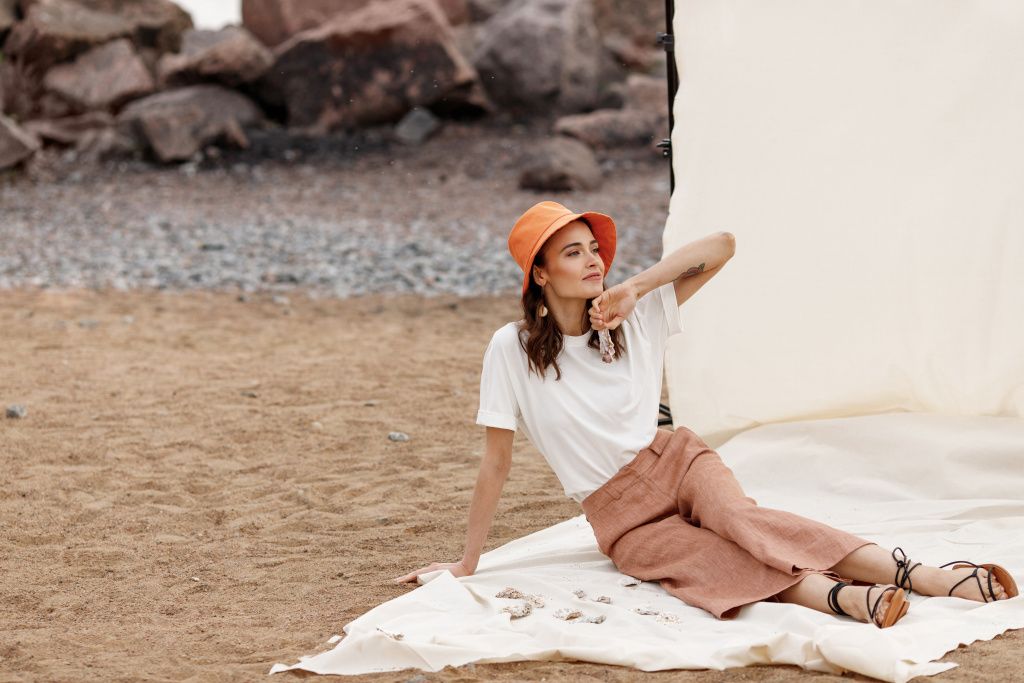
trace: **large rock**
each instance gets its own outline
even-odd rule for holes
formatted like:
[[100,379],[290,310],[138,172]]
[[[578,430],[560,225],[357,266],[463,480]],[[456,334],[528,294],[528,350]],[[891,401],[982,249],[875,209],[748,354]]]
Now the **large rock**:
[[39,141],[32,135],[21,128],[9,118],[0,113],[0,170],[11,167],[31,156],[40,146]]
[[118,16],[130,25],[133,42],[139,47],[153,48],[161,52],[174,52],[180,49],[183,32],[194,26],[190,14],[170,0],[75,0],[81,4],[91,9]]
[[231,26],[218,30],[188,30],[183,37],[181,54],[164,54],[159,63],[158,72],[161,83],[165,85],[179,85],[210,81],[216,81],[231,86],[236,86],[254,81],[262,76],[273,62],[273,54],[248,31],[242,27]]
[[629,40],[638,47],[656,46],[656,33],[666,31],[666,9],[664,0],[591,0],[594,7],[595,24],[602,35],[619,35]]
[[597,160],[592,150],[582,142],[564,137],[555,137],[543,141],[527,152],[522,161],[519,182],[519,188],[548,192],[555,191],[570,191],[580,189],[596,189],[602,182],[603,176]]
[[657,133],[660,120],[659,113],[627,108],[628,109],[602,109],[583,114],[569,115],[556,120],[554,132],[575,138],[587,144],[591,147],[599,149],[628,146],[637,147],[651,145]]
[[262,115],[256,105],[242,94],[216,85],[196,85],[163,92],[129,103],[118,117],[118,128],[135,136],[152,150],[157,159],[167,162],[188,159],[207,144],[223,137],[237,146],[245,147],[248,143],[243,128],[261,121]]
[[50,119],[38,119],[25,122],[23,128],[37,137],[44,140],[62,145],[75,145],[89,133],[93,131],[112,127],[115,119],[107,112],[95,111],[76,116]]
[[601,46],[589,0],[521,0],[507,5],[483,26],[472,61],[489,96],[510,110],[526,113],[572,113],[593,108],[599,100]]
[[54,64],[72,57],[93,47],[117,38],[128,36],[132,33],[132,25],[122,18],[115,15],[90,9],[70,0],[37,0],[28,9],[25,18],[13,27],[3,47],[5,53],[21,57],[23,61],[31,64],[42,71]]
[[17,0],[0,0],[0,45],[9,31],[17,21]]
[[113,109],[127,101],[152,92],[154,85],[151,75],[133,49],[132,44],[128,39],[119,39],[92,49],[76,58],[74,62],[56,65],[48,71],[44,79],[44,87],[50,92],[58,95],[81,111],[93,109]]
[[322,27],[296,35],[275,49],[275,62],[267,75],[266,85],[274,100],[286,107],[289,126],[313,132],[323,132],[331,129],[397,121],[414,106],[445,105],[446,98],[465,99],[476,84],[476,73],[455,47],[450,26],[434,0],[378,0],[349,15],[339,15]]
[[4,45],[4,52],[19,56],[42,70],[96,46],[121,37],[129,37],[137,46],[153,48],[162,52],[179,50],[181,33],[193,25],[187,12],[168,0],[34,0],[27,6],[25,18],[14,26]]
[[[298,33],[319,27],[338,15],[349,15],[369,5],[372,0],[242,0],[242,24],[267,46],[275,47]],[[440,0],[439,5],[452,25],[461,24],[469,19],[467,0]]]

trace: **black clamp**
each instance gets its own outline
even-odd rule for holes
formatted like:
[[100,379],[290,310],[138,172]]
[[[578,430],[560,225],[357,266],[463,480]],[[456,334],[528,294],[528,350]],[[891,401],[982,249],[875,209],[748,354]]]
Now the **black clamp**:
[[656,35],[656,44],[664,46],[666,52],[674,52],[674,36],[672,33],[658,32]]

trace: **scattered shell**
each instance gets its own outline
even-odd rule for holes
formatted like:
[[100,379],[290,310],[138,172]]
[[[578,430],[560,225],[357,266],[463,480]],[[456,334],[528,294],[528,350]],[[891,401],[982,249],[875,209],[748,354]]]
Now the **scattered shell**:
[[512,618],[520,618],[529,615],[532,611],[532,605],[528,602],[520,602],[513,605],[508,605],[500,611],[510,614]]
[[375,629],[383,633],[390,638],[394,640],[401,640],[404,638],[404,634],[397,632],[388,631],[379,626]]
[[502,598],[521,599],[525,599],[524,593],[513,587],[507,587],[495,594],[495,597]]
[[679,618],[676,614],[667,612],[661,612],[657,617],[657,621],[665,623],[679,623]]
[[646,606],[641,606],[639,607],[634,607],[633,610],[635,613],[643,615],[658,615],[661,613],[659,611]]
[[565,620],[570,620],[578,618],[582,616],[582,612],[578,609],[570,608],[560,608],[553,613],[553,617]]
[[603,615],[591,616],[585,617],[577,623],[584,623],[582,622],[599,624],[604,622],[606,617],[602,614]]
[[586,596],[585,592],[581,589],[576,589],[578,590],[573,591],[574,595],[579,598],[585,600]]
[[609,604],[611,603],[611,598],[608,596],[603,595],[595,598],[594,597],[594,601],[602,603]]
[[409,435],[402,432],[396,432],[390,432],[388,435],[388,439],[392,441],[402,442],[409,441],[410,438]]
[[618,583],[620,586],[629,587],[638,585],[643,582],[641,580],[631,576],[625,575],[620,579]]
[[534,607],[543,608],[545,605],[545,601],[543,596],[538,594],[531,594],[526,596],[526,598]]

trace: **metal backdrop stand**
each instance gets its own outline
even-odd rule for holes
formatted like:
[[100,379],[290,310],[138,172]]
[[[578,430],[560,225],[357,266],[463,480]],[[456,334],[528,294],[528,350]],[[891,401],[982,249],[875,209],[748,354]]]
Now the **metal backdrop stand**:
[[[673,30],[674,0],[665,0],[666,32],[657,32],[656,37],[656,44],[662,46],[666,52],[666,65],[668,104],[668,131],[669,137],[661,140],[656,146],[662,149],[664,157],[668,158],[669,162],[670,182],[670,198],[674,188],[674,173],[672,161],[671,134],[674,123],[673,110],[673,105],[678,86],[678,80],[674,52],[674,35]],[[667,405],[659,402],[659,418],[657,424],[660,426],[673,424],[670,409]]]

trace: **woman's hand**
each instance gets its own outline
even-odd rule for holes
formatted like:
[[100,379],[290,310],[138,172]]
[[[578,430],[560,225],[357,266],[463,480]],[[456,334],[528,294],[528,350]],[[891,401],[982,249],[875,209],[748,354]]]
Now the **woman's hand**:
[[636,289],[626,281],[608,289],[593,300],[592,305],[589,311],[590,315],[591,327],[596,330],[617,328],[621,323],[633,310],[637,302]]
[[434,571],[447,569],[456,577],[460,577],[472,575],[473,571],[466,566],[463,561],[448,563],[439,563],[435,562],[427,566],[414,571],[401,577],[393,578],[394,583],[415,582],[418,575]]

